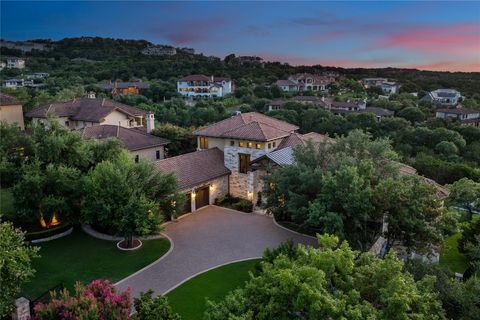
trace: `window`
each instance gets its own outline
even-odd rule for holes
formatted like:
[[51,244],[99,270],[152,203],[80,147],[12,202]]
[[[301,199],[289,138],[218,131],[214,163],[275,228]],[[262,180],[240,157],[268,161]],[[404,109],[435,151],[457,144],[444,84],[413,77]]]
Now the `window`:
[[272,145],[273,148],[277,147],[276,146],[276,142],[273,142]]
[[256,149],[261,149],[261,144],[259,143],[256,144]]
[[235,141],[230,141],[230,146],[235,146]]
[[138,163],[139,161],[139,155],[137,155],[139,154],[135,155],[135,163]]
[[244,142],[243,141],[239,141],[239,147],[244,147]]
[[159,160],[161,155],[160,152],[160,150],[156,150],[156,159]]
[[268,143],[268,149],[271,149],[272,146],[271,143]]
[[252,148],[253,147],[253,143],[252,142],[248,142],[247,145],[248,148]]
[[203,149],[208,149],[208,138],[206,137],[200,137],[200,148]]
[[250,159],[250,154],[245,154],[239,153],[239,173],[243,173],[245,174],[249,171]]

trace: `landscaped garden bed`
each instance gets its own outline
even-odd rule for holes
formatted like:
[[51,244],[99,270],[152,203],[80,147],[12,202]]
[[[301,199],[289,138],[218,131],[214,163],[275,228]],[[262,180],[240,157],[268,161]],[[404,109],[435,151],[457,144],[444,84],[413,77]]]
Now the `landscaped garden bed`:
[[39,253],[41,257],[33,260],[33,266],[36,271],[34,278],[24,286],[22,294],[30,299],[34,299],[49,289],[61,283],[68,289],[72,290],[76,281],[87,283],[94,279],[107,279],[112,282],[116,282],[142,268],[156,260],[166,253],[170,247],[169,241],[165,239],[146,240],[140,249],[133,251],[122,251],[117,248],[116,241],[106,241],[91,237],[80,230],[75,230],[72,234],[60,239],[38,244],[40,248]]
[[253,203],[250,201],[243,199],[231,196],[232,195],[227,195],[216,199],[215,202],[216,205],[236,210],[248,213],[251,213],[253,210]]
[[201,274],[189,280],[166,295],[168,298],[173,310],[181,315],[182,319],[197,320],[203,319],[203,315],[206,308],[206,299],[212,300],[216,301],[222,299],[228,292],[244,285],[245,281],[249,280],[249,272],[254,270],[260,259],[249,260],[233,263],[217,268]]

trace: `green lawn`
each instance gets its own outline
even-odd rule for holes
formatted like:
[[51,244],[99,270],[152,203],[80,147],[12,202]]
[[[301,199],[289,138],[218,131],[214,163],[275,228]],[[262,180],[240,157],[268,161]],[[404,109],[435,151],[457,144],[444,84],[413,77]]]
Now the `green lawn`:
[[260,260],[256,259],[229,264],[212,270],[199,275],[188,281],[167,294],[170,303],[174,311],[180,314],[183,320],[188,320],[203,319],[203,314],[205,310],[207,296],[211,300],[218,300],[224,297],[230,291],[238,287],[243,286],[244,282],[249,279],[249,271],[253,270],[255,266]]
[[10,217],[12,216],[14,212],[13,201],[13,197],[11,191],[11,189],[0,189],[0,214],[5,217]]
[[27,283],[23,289],[23,295],[31,299],[36,298],[47,290],[62,282],[68,289],[72,289],[76,281],[87,283],[94,279],[106,279],[115,282],[129,275],[154,261],[166,253],[170,247],[170,242],[165,239],[143,241],[143,246],[137,251],[121,251],[117,249],[115,242],[101,240],[91,237],[79,230],[75,230],[71,235],[57,240],[36,244],[41,248],[39,252],[41,258],[34,260],[33,266],[37,272],[31,282]]
[[464,273],[468,267],[468,263],[466,258],[463,254],[458,251],[458,241],[461,237],[461,233],[456,233],[445,240],[445,241],[441,248],[440,255],[440,262],[439,262],[441,266],[454,272]]

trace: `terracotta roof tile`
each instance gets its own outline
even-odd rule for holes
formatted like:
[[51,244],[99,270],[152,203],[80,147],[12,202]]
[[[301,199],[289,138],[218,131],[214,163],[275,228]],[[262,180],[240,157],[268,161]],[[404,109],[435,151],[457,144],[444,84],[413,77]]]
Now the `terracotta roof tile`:
[[128,128],[112,125],[98,125],[94,126],[83,128],[83,136],[88,139],[92,138],[97,139],[118,138],[123,144],[125,148],[131,151],[161,146],[168,144],[169,140],[146,133],[134,128]]
[[193,132],[194,135],[224,138],[234,138],[259,141],[266,141],[283,137],[298,129],[298,127],[283,121],[255,112],[248,113],[242,114],[221,121]]
[[193,152],[155,162],[155,166],[157,170],[165,172],[174,172],[178,179],[181,190],[191,188],[208,181],[227,175],[231,173],[229,169],[224,166],[224,152],[217,148],[209,149]]
[[23,103],[14,97],[3,93],[0,93],[0,105],[20,105]]
[[109,99],[91,99],[83,98],[81,99],[76,99],[65,102],[57,102],[37,107],[27,112],[26,116],[32,118],[46,118],[48,113],[51,112],[60,117],[69,117],[73,120],[99,122],[106,116],[115,110],[117,110],[131,116],[142,116],[147,112]]

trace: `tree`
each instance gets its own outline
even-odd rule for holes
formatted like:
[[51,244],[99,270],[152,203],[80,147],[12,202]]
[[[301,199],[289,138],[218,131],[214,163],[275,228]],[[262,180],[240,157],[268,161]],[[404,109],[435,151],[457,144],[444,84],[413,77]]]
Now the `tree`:
[[145,235],[154,233],[158,231],[162,215],[167,217],[173,215],[177,209],[182,207],[184,200],[184,196],[176,192],[178,184],[175,176],[171,173],[167,174],[155,171],[152,162],[145,161],[135,164],[130,154],[125,151],[114,161],[105,161],[97,165],[85,178],[85,198],[81,213],[86,222],[108,229],[118,235],[124,236],[128,246],[132,247],[134,235]]
[[463,178],[459,180],[448,186],[450,190],[450,194],[448,198],[448,202],[454,205],[458,205],[468,210],[469,216],[469,220],[471,219],[474,210],[478,210],[480,207],[480,183],[471,180],[467,178]]
[[403,118],[409,121],[413,124],[424,121],[425,117],[424,113],[419,109],[416,107],[407,107],[398,112],[398,116]]
[[457,154],[458,153],[458,149],[456,145],[452,142],[448,141],[440,141],[435,147],[435,151],[442,155],[446,157],[449,157]]
[[73,296],[66,289],[60,292],[51,292],[51,301],[47,304],[40,302],[35,307],[35,315],[37,320],[52,320],[63,319],[67,320],[82,319],[126,320],[130,319],[131,307],[131,299],[129,290],[118,293],[116,287],[107,281],[94,280],[86,286],[79,283],[76,284]]
[[21,286],[33,276],[35,272],[31,265],[33,259],[37,257],[38,248],[25,245],[24,235],[19,229],[15,229],[10,222],[0,222],[0,310],[0,318],[7,318],[13,309],[15,299],[20,292]]
[[458,245],[459,251],[466,254],[467,258],[469,259],[471,263],[480,263],[480,219],[475,219],[468,223],[465,227],[459,240]]
[[156,126],[152,133],[154,135],[168,139],[170,142],[167,147],[167,151],[169,156],[174,156],[189,152],[196,151],[196,137],[192,135],[193,129],[180,127],[175,125],[169,124],[162,125]]
[[260,274],[251,275],[244,288],[238,289],[230,293],[220,302],[208,301],[205,316],[206,320],[227,319],[403,319],[445,319],[445,315],[433,286],[435,281],[434,277],[427,276],[416,282],[409,273],[403,272],[403,263],[391,252],[383,259],[376,258],[370,253],[360,253],[351,249],[346,241],[338,245],[338,238],[328,235],[318,236],[319,248],[300,246],[296,256],[290,258],[281,254],[271,263],[263,262]]
[[173,312],[170,306],[166,297],[160,295],[152,298],[153,290],[148,290],[150,291],[140,293],[140,297],[134,299],[134,304],[136,312],[133,316],[133,319],[144,320],[181,320],[180,316],[176,313]]

